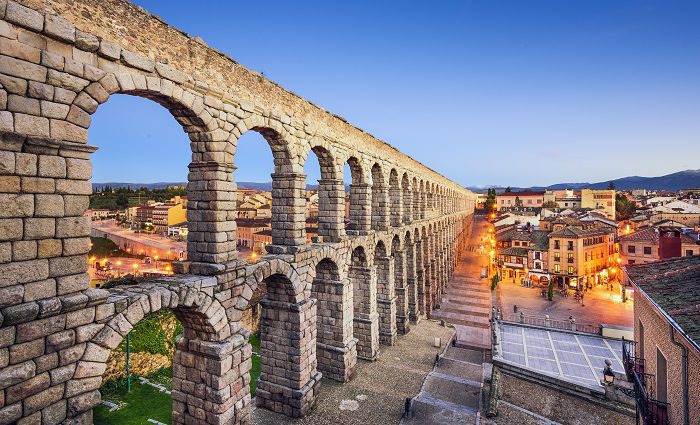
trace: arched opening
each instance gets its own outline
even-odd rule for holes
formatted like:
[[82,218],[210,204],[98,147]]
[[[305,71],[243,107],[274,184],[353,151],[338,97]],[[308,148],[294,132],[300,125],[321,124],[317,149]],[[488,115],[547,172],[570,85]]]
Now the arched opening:
[[344,215],[345,189],[339,172],[336,168],[335,160],[329,150],[320,146],[314,146],[309,153],[304,164],[304,171],[306,175],[306,234],[308,243],[331,242],[338,242],[344,234]]
[[[236,169],[234,174],[237,188],[235,201],[236,209],[236,244],[239,254],[239,258],[255,263],[261,256],[267,253],[266,246],[273,244],[272,216],[273,206],[275,202],[272,195],[272,177],[275,172],[275,158],[267,140],[259,133],[255,131],[248,131],[237,140],[234,161]],[[259,322],[259,307],[256,303],[251,305],[254,320]]]
[[412,213],[412,220],[415,221],[420,219],[420,190],[418,180],[416,177],[414,177],[411,184],[412,188],[412,196],[413,200]]
[[345,164],[343,177],[345,186],[350,188],[346,204],[346,230],[349,234],[362,235],[366,234],[371,227],[372,205],[372,188],[365,178],[362,166],[359,160],[355,157],[350,157]]
[[[61,199],[66,216],[83,216],[86,206],[92,231],[86,231],[85,235],[92,234],[89,245],[88,260],[91,287],[115,286],[156,276],[171,275],[177,267],[177,262],[188,260],[187,179],[187,167],[192,157],[188,137],[179,123],[175,106],[157,98],[149,99],[133,95],[114,95],[97,110],[92,117],[84,112],[84,124],[89,126],[89,141],[99,147],[89,161],[73,158],[62,160],[71,179],[90,178],[95,191],[90,196],[72,195]],[[179,139],[181,144],[173,143]]]
[[386,184],[383,172],[379,164],[375,163],[371,168],[372,186],[372,210],[371,215],[372,219],[372,229],[377,230],[386,230],[389,225],[389,219],[388,215],[389,201],[388,188]]
[[402,220],[404,224],[408,224],[411,222],[413,213],[413,198],[410,184],[408,174],[404,173],[401,180],[403,205]]
[[316,300],[312,298],[305,298],[294,285],[290,278],[280,273],[274,273],[263,280],[266,290],[266,296],[260,301],[263,308],[260,329],[260,354],[261,368],[256,393],[256,402],[257,406],[293,417],[302,417],[310,412],[315,402],[314,394],[319,388],[321,375],[317,370],[316,346],[317,324]]
[[390,213],[390,223],[392,227],[399,227],[402,222],[402,210],[403,206],[401,189],[399,183],[398,173],[395,169],[391,169],[390,173],[389,182]]
[[315,268],[315,277],[312,283],[311,296],[317,300],[317,335],[316,339],[318,366],[324,377],[341,382],[347,382],[354,373],[357,356],[356,347],[356,342],[353,336],[353,309],[351,305],[352,289],[348,279],[341,279],[337,265],[331,260],[326,258],[320,261]]
[[[132,291],[121,291],[122,298],[116,302],[126,308],[118,314],[112,309],[102,309],[111,312],[103,324],[93,324],[83,329],[77,338],[88,343],[74,353],[80,356],[72,378],[77,385],[67,385],[71,388],[67,406],[69,417],[76,417],[81,410],[98,404],[101,397],[96,388],[103,382],[102,392],[106,405],[95,406],[94,423],[124,423],[130,421],[146,422],[150,420],[169,422],[173,419],[180,423],[190,422],[206,414],[213,420],[232,417],[234,413],[230,393],[211,397],[219,381],[242,386],[245,393],[249,391],[245,378],[250,364],[246,357],[246,350],[231,343],[231,333],[223,306],[204,293],[194,294],[187,302],[181,289],[167,284],[151,284]],[[217,364],[231,364],[236,348],[240,366],[235,368],[236,373],[226,373],[226,369],[213,367]],[[129,391],[125,370],[128,357],[132,384]],[[196,367],[206,362],[210,366],[203,370]]]
[[357,340],[357,356],[366,360],[375,360],[379,351],[379,327],[377,309],[377,283],[373,276],[373,272],[369,265],[364,247],[358,246],[352,252],[348,275],[353,289],[354,335]]
[[392,273],[393,268],[392,259],[388,256],[384,242],[379,241],[375,248],[374,264],[376,268],[377,292],[377,306],[379,317],[379,323],[380,343],[386,345],[394,345],[397,337],[396,320],[396,296],[394,286],[394,277]]
[[421,219],[425,219],[426,217],[426,210],[427,196],[425,183],[422,179],[420,182],[419,191],[419,218]]

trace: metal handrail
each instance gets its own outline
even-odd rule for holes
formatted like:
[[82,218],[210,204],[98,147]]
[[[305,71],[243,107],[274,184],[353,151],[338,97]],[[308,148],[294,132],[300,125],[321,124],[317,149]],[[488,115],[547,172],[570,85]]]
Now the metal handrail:
[[509,316],[509,321],[527,324],[530,325],[550,328],[570,331],[574,331],[599,335],[601,334],[601,326],[599,325],[584,323],[579,323],[574,320],[552,319],[547,317],[531,316],[527,316],[523,314],[514,314]]

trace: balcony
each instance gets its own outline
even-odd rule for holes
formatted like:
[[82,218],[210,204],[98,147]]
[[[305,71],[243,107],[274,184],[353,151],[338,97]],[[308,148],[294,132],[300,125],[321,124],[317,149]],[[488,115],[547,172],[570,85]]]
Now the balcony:
[[623,345],[623,363],[628,380],[633,383],[634,389],[634,394],[630,394],[635,398],[637,412],[644,425],[669,425],[668,413],[670,406],[667,402],[662,402],[653,398],[653,388],[650,383],[653,382],[654,375],[645,373],[645,360],[635,356],[635,343],[630,341],[626,341]]

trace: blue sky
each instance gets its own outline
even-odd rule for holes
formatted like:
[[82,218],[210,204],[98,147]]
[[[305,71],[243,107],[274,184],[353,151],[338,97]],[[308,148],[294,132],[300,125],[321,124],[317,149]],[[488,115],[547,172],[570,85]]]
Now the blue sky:
[[[209,45],[224,51],[244,65],[346,119],[461,184],[541,185],[563,182],[601,181],[631,175],[655,176],[700,166],[700,2],[652,1],[445,1],[437,2],[217,1],[206,2],[141,0],[134,2],[190,34],[201,36]],[[188,140],[172,117],[160,106],[149,101],[122,95],[113,97],[94,114],[89,142],[101,148],[94,156],[94,182],[116,181],[149,182],[186,180],[189,157]],[[269,149],[257,134],[243,135],[236,159],[236,181],[269,181],[273,163]],[[317,166],[308,165],[309,182],[318,179]]]

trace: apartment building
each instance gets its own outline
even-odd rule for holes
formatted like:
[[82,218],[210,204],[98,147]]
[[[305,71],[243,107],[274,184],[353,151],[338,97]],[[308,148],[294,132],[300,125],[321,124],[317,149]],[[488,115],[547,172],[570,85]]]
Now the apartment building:
[[608,218],[615,219],[616,210],[615,209],[615,190],[603,190],[581,189],[581,208],[586,209],[591,209],[603,211]]
[[569,226],[556,229],[549,234],[549,259],[548,270],[555,282],[562,286],[575,287],[580,288],[587,283],[594,284],[599,283],[601,279],[606,280],[608,276],[608,267],[615,265],[615,240],[614,233],[608,228],[597,226],[588,228],[581,226]]
[[544,200],[544,191],[527,191],[515,192],[506,192],[496,195],[496,203],[499,210],[501,210],[518,206],[523,207],[542,207]]

